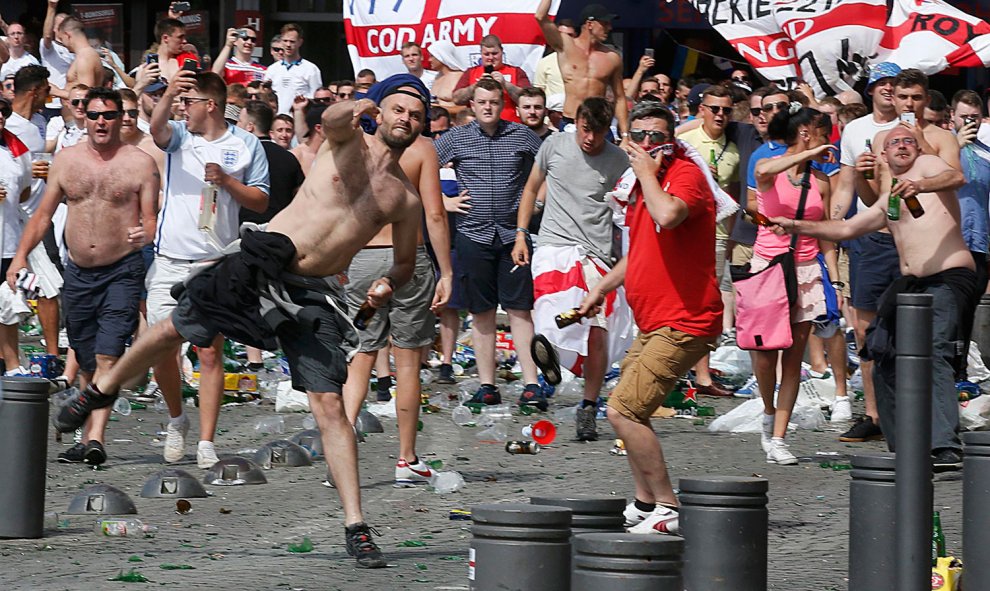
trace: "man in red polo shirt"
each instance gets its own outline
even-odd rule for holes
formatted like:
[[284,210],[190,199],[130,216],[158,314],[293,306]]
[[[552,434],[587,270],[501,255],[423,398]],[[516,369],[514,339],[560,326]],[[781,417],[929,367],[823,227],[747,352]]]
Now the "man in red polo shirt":
[[500,83],[504,87],[503,98],[503,109],[501,115],[502,120],[522,123],[516,112],[517,102],[523,89],[532,86],[525,71],[520,67],[508,65],[503,62],[504,53],[500,39],[494,35],[487,35],[480,42],[481,56],[481,64],[467,69],[462,75],[454,89],[452,98],[456,105],[468,105],[473,95],[475,85],[482,77],[490,77]]
[[608,418],[618,436],[624,441],[635,484],[635,499],[624,512],[629,533],[678,533],[677,502],[666,467],[662,450],[649,419],[682,375],[713,348],[721,331],[722,304],[715,278],[715,200],[699,167],[680,152],[673,140],[674,120],[669,110],[659,103],[644,102],[630,114],[630,144],[627,150],[636,180],[625,217],[630,233],[629,253],[592,289],[579,310],[586,315],[596,314],[606,294],[624,283],[627,299],[640,332],[622,364],[620,381],[609,399]]

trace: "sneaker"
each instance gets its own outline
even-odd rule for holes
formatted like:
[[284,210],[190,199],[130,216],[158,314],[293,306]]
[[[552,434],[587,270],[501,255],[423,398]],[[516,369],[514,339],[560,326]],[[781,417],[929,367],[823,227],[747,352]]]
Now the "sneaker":
[[57,459],[58,463],[82,463],[85,457],[86,445],[81,443],[77,443],[67,450],[58,454]]
[[533,406],[544,412],[548,411],[548,402],[539,384],[527,384],[523,390],[518,401],[519,406]]
[[739,398],[755,398],[759,393],[757,380],[755,375],[752,375],[743,385],[733,393],[733,396]]
[[635,526],[643,522],[648,517],[653,514],[653,511],[643,511],[636,508],[635,501],[629,503],[623,512],[623,515],[625,519],[624,526],[627,529]]
[[392,400],[392,396],[390,390],[376,390],[376,401],[380,403],[387,403]]
[[439,384],[452,384],[456,383],[455,376],[451,364],[447,363],[439,365],[439,375],[436,379],[435,382]]
[[933,472],[939,472],[954,471],[962,469],[963,465],[963,460],[958,450],[949,448],[934,451],[932,456]]
[[556,385],[561,382],[561,371],[558,354],[553,346],[545,336],[540,334],[535,334],[531,343],[531,354],[534,362],[542,373],[549,384]]
[[596,423],[597,409],[593,406],[582,408],[578,408],[576,412],[576,425],[577,439],[580,441],[598,441],[598,436]]
[[471,403],[490,405],[496,405],[501,404],[501,396],[499,390],[492,384],[482,384],[469,401]]
[[765,453],[769,453],[771,446],[771,441],[773,437],[773,431],[775,415],[766,415],[764,412],[763,416],[761,436],[761,447]]
[[713,397],[732,397],[733,393],[714,382],[710,383],[712,384],[706,386],[698,385],[696,387],[696,393],[701,395]]
[[382,568],[386,566],[386,561],[379,548],[372,539],[372,534],[380,536],[379,532],[362,522],[345,527],[346,552],[357,559],[358,567],[365,568]]
[[767,463],[782,465],[796,465],[798,462],[797,458],[790,452],[787,445],[782,438],[772,438],[770,448],[767,454]]
[[107,456],[103,445],[98,441],[92,440],[86,444],[85,448],[83,462],[89,465],[98,466],[106,462]]
[[836,397],[831,409],[831,422],[842,422],[852,420],[852,415],[851,402],[848,396],[844,396],[842,397]]
[[189,430],[189,419],[184,414],[182,419],[177,426],[173,421],[169,421],[166,427],[166,434],[163,454],[165,462],[170,463],[174,463],[182,460],[184,456],[185,440]]
[[397,488],[409,488],[421,484],[428,484],[436,475],[427,464],[417,457],[417,463],[411,464],[404,459],[400,457],[395,468],[395,482],[394,486]]
[[856,442],[877,441],[885,439],[881,430],[873,421],[870,416],[864,416],[861,420],[857,421],[848,431],[839,436],[839,441],[844,442]]
[[627,529],[628,533],[637,534],[664,534],[677,535],[679,532],[679,514],[675,509],[661,505],[657,505],[656,509],[640,523]]
[[737,333],[735,328],[732,328],[727,331],[723,331],[720,341],[719,346],[737,346]]
[[197,464],[200,469],[208,469],[220,461],[216,454],[214,446],[212,442],[201,441],[198,446],[197,453]]
[[101,394],[91,385],[75,396],[71,398],[60,408],[58,413],[53,420],[54,428],[63,433],[73,431],[83,426],[91,411],[112,406],[117,398],[117,394]]

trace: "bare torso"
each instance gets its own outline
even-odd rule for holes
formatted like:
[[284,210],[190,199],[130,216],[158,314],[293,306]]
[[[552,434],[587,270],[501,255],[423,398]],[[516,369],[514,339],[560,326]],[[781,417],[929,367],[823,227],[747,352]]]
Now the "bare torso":
[[[418,189],[420,185],[424,162],[424,150],[435,151],[432,142],[424,137],[420,137],[413,145],[406,149],[399,161],[401,168],[414,187]],[[385,225],[367,245],[375,247],[392,246],[392,225]],[[424,244],[422,225],[420,225],[417,235],[417,245]],[[416,195],[421,201],[421,196],[417,189]]]
[[587,97],[606,97],[606,90],[612,83],[614,77],[621,74],[621,59],[617,53],[601,46],[589,48],[582,39],[569,40],[564,41],[564,51],[558,52],[558,61],[565,88],[564,116],[574,118],[579,106]]
[[77,84],[84,84],[91,87],[97,86],[101,84],[103,76],[102,63],[97,52],[90,47],[79,48],[75,55],[75,58],[70,66],[66,76],[67,81],[66,89],[70,89]]
[[361,140],[329,148],[326,142],[320,150],[306,180],[289,206],[276,215],[268,225],[268,230],[286,235],[296,247],[297,255],[289,270],[302,275],[319,277],[333,275],[346,271],[354,255],[373,239],[383,227],[407,217],[419,208],[419,198],[415,188],[397,163],[392,162],[387,148],[375,136],[363,136]]
[[290,151],[296,158],[299,162],[304,175],[308,175],[309,172],[316,158],[321,146],[311,147],[307,141],[298,145]]
[[63,150],[58,157],[60,187],[65,196],[68,207],[65,234],[70,257],[79,267],[96,267],[110,264],[139,249],[128,241],[128,228],[140,225],[140,209],[139,196],[142,184],[147,180],[140,171],[153,175],[151,157],[134,146],[122,145],[111,159],[101,158],[86,142]]
[[[920,218],[914,218],[902,202],[900,219],[896,221],[888,220],[887,224],[894,238],[900,260],[901,274],[924,277],[952,268],[965,268],[974,269],[973,259],[963,238],[960,227],[960,209],[955,191],[942,191],[935,193],[920,193],[917,197],[925,212]],[[932,175],[932,170],[939,170],[946,165],[937,156],[923,155],[917,158],[912,168],[896,177],[900,179],[918,180]],[[882,166],[880,182],[884,189],[874,207],[879,207],[886,211],[892,180],[890,169]]]
[[452,115],[463,108],[457,105],[453,102],[453,91],[463,73],[459,71],[450,71],[437,77],[434,82],[431,91],[433,95],[437,98],[439,105],[447,109]]

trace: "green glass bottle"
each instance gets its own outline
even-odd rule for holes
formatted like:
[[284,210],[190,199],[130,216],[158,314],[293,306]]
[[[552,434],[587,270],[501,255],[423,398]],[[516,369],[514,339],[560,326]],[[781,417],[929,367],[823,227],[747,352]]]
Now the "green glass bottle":
[[945,539],[940,520],[940,513],[934,510],[933,515],[932,552],[932,565],[935,566],[939,557],[946,557],[947,555],[945,544]]
[[901,202],[901,198],[899,194],[895,194],[892,189],[898,182],[895,177],[892,181],[892,187],[888,198],[887,215],[889,220],[895,221],[900,219]]

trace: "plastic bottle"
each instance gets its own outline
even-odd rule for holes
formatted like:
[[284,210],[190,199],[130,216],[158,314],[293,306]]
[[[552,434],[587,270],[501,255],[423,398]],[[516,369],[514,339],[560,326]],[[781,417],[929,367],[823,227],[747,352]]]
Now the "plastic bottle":
[[282,434],[285,430],[284,419],[280,416],[259,419],[255,426],[256,433],[263,434]]
[[508,434],[507,429],[504,424],[496,423],[485,429],[476,433],[477,438],[481,441],[495,441],[499,442],[507,440]]
[[134,538],[143,537],[153,537],[157,531],[157,527],[144,524],[141,520],[134,518],[104,518],[97,521],[94,528],[94,532],[100,535],[111,537],[130,537]]
[[127,416],[131,414],[131,407],[130,403],[126,398],[122,397],[118,397],[114,403],[112,410],[123,416]]
[[460,404],[459,406],[455,407],[451,416],[453,422],[459,426],[466,426],[474,422],[473,414],[469,408]]

